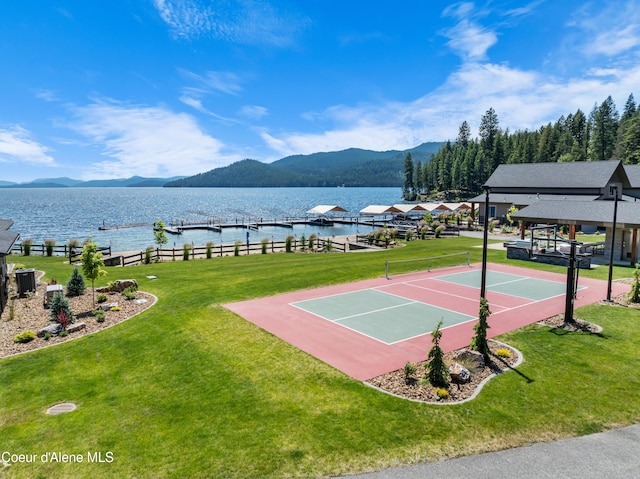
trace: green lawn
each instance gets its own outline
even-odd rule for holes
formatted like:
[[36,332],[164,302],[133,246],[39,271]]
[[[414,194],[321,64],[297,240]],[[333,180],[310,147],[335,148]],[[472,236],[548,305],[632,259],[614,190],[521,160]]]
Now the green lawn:
[[[473,262],[481,259],[478,239],[454,238],[410,243],[407,247],[376,253],[332,254],[282,254],[223,258],[112,269],[100,282],[135,277],[141,289],[156,294],[160,301],[150,310],[109,330],[55,347],[0,361],[0,452],[41,455],[53,451],[84,456],[83,464],[44,463],[18,464],[0,468],[0,478],[100,478],[321,477],[493,450],[599,431],[640,421],[639,335],[640,312],[626,308],[595,306],[579,309],[576,316],[605,326],[603,334],[560,333],[535,325],[500,337],[523,352],[526,361],[517,369],[491,381],[473,402],[447,407],[415,403],[388,396],[351,379],[219,306],[223,303],[383,275],[385,261],[438,255],[470,250]],[[59,258],[13,257],[16,261],[45,271],[65,284],[73,269]],[[80,408],[71,414],[46,416],[45,408],[62,401],[74,401]],[[87,453],[112,452],[113,462],[87,463]],[[508,263],[503,251],[489,251],[489,261]],[[606,280],[606,267],[580,273]],[[632,268],[615,267],[614,277],[632,277]],[[562,272],[566,269],[547,265],[538,268]],[[533,266],[523,262],[511,262],[520,266]]]

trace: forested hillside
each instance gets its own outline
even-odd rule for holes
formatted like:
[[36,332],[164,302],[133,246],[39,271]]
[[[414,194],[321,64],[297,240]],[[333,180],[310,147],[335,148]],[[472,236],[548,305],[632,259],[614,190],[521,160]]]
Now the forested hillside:
[[423,143],[412,149],[401,151],[396,150],[381,152],[354,148],[335,152],[318,153],[285,157],[270,164],[248,159],[190,177],[171,182],[164,185],[171,187],[321,187],[325,186],[374,187],[398,187],[402,185],[403,177],[403,164],[405,155],[409,153],[426,162],[441,148],[442,142]]
[[640,162],[640,110],[631,93],[620,116],[611,95],[599,105],[596,104],[588,116],[580,110],[559,118],[554,124],[550,123],[534,131],[504,131],[500,128],[497,113],[491,108],[482,117],[477,138],[472,138],[468,123],[463,121],[455,142],[446,142],[428,163],[417,164],[410,156],[405,157],[403,191],[405,198],[414,199],[420,192],[432,198],[465,199],[481,193],[483,184],[499,164],[506,163],[562,162],[581,161],[621,160],[625,163],[636,164]]

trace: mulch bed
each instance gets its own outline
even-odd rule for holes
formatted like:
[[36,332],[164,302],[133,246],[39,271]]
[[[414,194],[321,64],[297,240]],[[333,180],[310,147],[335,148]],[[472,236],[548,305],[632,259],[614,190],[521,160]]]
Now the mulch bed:
[[[451,383],[448,389],[449,396],[441,399],[437,396],[436,389],[423,379],[427,372],[425,367],[426,361],[418,363],[416,373],[406,381],[402,369],[370,379],[366,383],[393,395],[416,401],[441,404],[453,404],[468,400],[474,397],[489,378],[508,370],[521,362],[522,356],[517,350],[503,343],[491,340],[489,344],[492,362],[487,364],[482,369],[466,367],[472,372],[469,382],[462,384]],[[448,367],[457,362],[456,357],[461,350],[445,353],[444,360]],[[495,354],[498,349],[508,349],[510,356],[506,358],[500,357]]]

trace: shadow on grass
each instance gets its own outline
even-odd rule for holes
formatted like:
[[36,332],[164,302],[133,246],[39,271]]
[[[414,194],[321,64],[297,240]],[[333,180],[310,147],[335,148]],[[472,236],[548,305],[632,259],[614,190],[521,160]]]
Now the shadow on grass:
[[509,371],[512,371],[524,379],[529,384],[534,382],[535,380],[526,375],[520,371],[515,367],[510,366],[506,360],[498,356],[494,356],[489,366],[493,371],[494,373],[499,374]]

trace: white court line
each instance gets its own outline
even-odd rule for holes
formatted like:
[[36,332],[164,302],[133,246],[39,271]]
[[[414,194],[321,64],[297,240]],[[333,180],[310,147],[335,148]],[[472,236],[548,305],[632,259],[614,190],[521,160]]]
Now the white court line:
[[[402,283],[394,283],[397,284],[405,284],[408,286],[436,293],[441,295],[445,295],[464,300],[469,301],[475,301],[474,299],[464,296],[452,293],[444,292],[423,286],[415,285],[410,282],[406,282]],[[495,303],[492,305],[502,308],[506,309],[510,309],[510,307]],[[458,313],[463,315],[466,313],[460,313],[454,310],[439,307],[440,308]],[[382,288],[391,287],[395,285],[389,285],[387,286],[381,286],[378,288]],[[438,306],[433,305],[429,303],[423,302],[423,304],[427,304],[434,307],[438,307]],[[389,294],[394,294],[384,291],[380,291]],[[403,296],[397,295],[399,297],[404,298]],[[525,300],[528,298],[520,298]],[[498,294],[504,294],[503,292]]]

